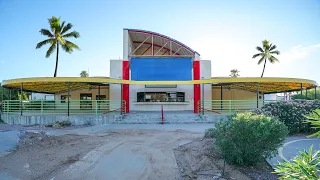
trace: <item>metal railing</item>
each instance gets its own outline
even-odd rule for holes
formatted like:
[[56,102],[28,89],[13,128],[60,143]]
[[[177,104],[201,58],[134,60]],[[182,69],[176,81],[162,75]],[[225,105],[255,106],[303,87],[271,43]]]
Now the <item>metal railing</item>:
[[121,101],[123,102],[112,100],[80,100],[60,101],[34,100],[20,101],[21,100],[4,100],[2,106],[2,113],[12,114],[29,115],[90,115],[115,114],[126,114],[126,101]]
[[264,104],[272,102],[276,102],[276,100],[226,100],[207,100],[203,101],[202,100],[198,101],[198,113],[201,114],[224,114],[222,115],[232,114],[238,112],[243,112],[255,109],[263,106]]

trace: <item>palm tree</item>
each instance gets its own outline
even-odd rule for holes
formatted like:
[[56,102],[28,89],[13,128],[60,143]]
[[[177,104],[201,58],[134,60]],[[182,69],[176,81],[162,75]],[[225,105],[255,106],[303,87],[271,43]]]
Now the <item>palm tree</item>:
[[57,18],[53,16],[54,17],[52,17],[48,19],[51,31],[47,29],[41,29],[39,32],[43,35],[44,35],[50,38],[45,40],[38,43],[36,47],[36,49],[41,48],[43,45],[50,44],[50,46],[46,53],[46,58],[50,57],[50,56],[54,51],[56,48],[56,62],[54,76],[55,78],[57,75],[58,61],[59,49],[59,45],[65,51],[69,53],[72,53],[74,48],[75,49],[80,50],[80,48],[75,44],[65,39],[73,37],[76,38],[80,38],[80,34],[77,31],[67,32],[73,27],[71,23],[69,23],[65,25],[66,22],[64,20],[61,24],[60,22],[60,18],[61,17]]
[[81,70],[80,77],[89,77],[89,73],[88,75],[87,71],[83,70],[82,72]]
[[232,69],[230,72],[232,73],[228,76],[233,77],[237,77],[241,75],[238,74],[240,71],[236,69]]
[[276,45],[272,45],[269,40],[265,40],[261,42],[263,46],[262,48],[258,46],[255,48],[260,52],[257,54],[253,55],[253,57],[251,58],[261,57],[259,61],[258,60],[258,65],[260,65],[263,61],[264,63],[264,65],[261,77],[262,78],[264,73],[265,67],[267,60],[272,63],[279,62],[279,60],[275,57],[273,56],[274,54],[279,55],[281,51],[275,50],[277,47]]

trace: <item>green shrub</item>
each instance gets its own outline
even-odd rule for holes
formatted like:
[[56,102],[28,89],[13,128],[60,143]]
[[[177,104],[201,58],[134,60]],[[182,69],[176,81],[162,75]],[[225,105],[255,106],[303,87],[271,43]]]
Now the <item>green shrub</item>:
[[259,114],[263,114],[269,116],[276,117],[288,127],[289,131],[290,134],[309,132],[313,131],[312,130],[310,124],[311,123],[304,123],[305,119],[304,115],[306,115],[316,109],[320,109],[320,101],[318,100],[311,101],[301,100],[297,100],[293,101],[279,101],[265,104],[264,106],[254,111],[255,113]]
[[316,174],[320,172],[320,151],[316,151],[316,152],[312,154],[312,145],[309,150],[304,152],[300,150],[300,156],[298,156],[292,159],[292,161],[288,161],[281,163],[279,163],[275,169],[275,173],[279,175],[281,177],[278,179],[294,179],[317,180],[320,178],[318,174]]
[[70,121],[66,120],[64,121],[59,122],[59,121],[52,123],[52,127],[59,128],[64,127],[68,127],[72,125],[72,123]]
[[205,134],[204,137],[207,138],[212,138],[216,137],[215,134],[215,129],[214,128],[210,128],[205,130]]
[[[315,110],[312,112],[307,116],[304,116],[309,120],[306,120],[306,122],[311,124],[312,128],[316,129],[320,129],[320,109],[316,109],[318,110]],[[313,137],[318,136],[316,137],[320,138],[320,131],[319,131],[307,137]]]
[[223,156],[227,162],[236,164],[240,165],[245,164],[252,164],[263,161],[267,158],[273,157],[276,153],[278,148],[282,143],[285,139],[288,133],[287,127],[281,122],[275,118],[269,117],[262,115],[257,115],[250,112],[245,113],[241,113],[233,116],[229,116],[229,118],[216,124],[214,134],[216,135],[216,139],[215,143],[220,149]]

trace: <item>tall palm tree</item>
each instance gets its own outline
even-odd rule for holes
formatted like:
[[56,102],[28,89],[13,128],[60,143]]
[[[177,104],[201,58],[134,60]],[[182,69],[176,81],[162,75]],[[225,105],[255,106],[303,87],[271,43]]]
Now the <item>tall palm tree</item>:
[[228,76],[233,77],[237,77],[241,75],[238,74],[240,71],[236,69],[232,69],[230,72],[232,73]]
[[83,70],[82,72],[81,70],[80,77],[89,77],[89,73],[88,75],[87,71]]
[[258,65],[260,65],[263,61],[264,63],[264,65],[261,77],[262,79],[264,72],[267,60],[272,63],[279,62],[279,60],[275,57],[273,56],[274,54],[279,55],[281,51],[275,50],[277,47],[276,45],[272,45],[269,40],[265,40],[263,41],[262,42],[262,47],[257,46],[256,49],[260,52],[257,54],[253,55],[253,57],[251,58],[261,57],[259,61],[258,60]]
[[50,56],[54,51],[56,48],[56,62],[54,76],[55,78],[57,75],[58,62],[59,50],[59,45],[65,51],[69,53],[72,53],[74,48],[75,49],[80,50],[80,48],[75,44],[65,39],[73,37],[76,38],[80,38],[80,34],[77,31],[67,32],[73,27],[71,23],[69,23],[65,25],[66,22],[64,20],[61,24],[60,21],[60,17],[58,18],[54,17],[49,18],[48,20],[50,27],[51,31],[47,29],[41,29],[39,32],[43,35],[44,35],[50,38],[45,40],[38,43],[36,47],[36,49],[41,48],[43,45],[50,44],[50,46],[46,53],[46,58],[50,57]]

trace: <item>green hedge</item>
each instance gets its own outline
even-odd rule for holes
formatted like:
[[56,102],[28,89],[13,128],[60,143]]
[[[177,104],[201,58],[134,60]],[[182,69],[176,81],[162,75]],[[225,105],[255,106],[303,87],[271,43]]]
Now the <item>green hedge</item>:
[[312,130],[310,126],[310,123],[305,123],[306,118],[304,116],[316,109],[320,109],[320,101],[318,100],[311,101],[301,100],[296,100],[292,101],[280,101],[266,104],[262,107],[254,111],[257,114],[263,114],[268,116],[277,117],[281,121],[288,127],[290,135],[291,134],[307,132],[311,132]]

